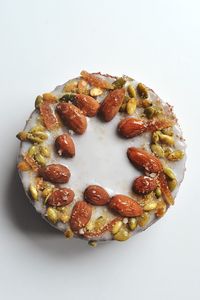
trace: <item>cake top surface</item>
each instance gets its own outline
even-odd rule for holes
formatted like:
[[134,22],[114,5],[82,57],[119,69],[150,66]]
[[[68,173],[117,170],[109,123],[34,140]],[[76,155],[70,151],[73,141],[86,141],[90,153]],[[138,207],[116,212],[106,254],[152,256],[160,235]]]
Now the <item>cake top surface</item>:
[[[18,138],[22,141],[18,166],[24,187],[34,206],[39,213],[58,229],[64,232],[67,237],[74,236],[87,239],[92,243],[97,240],[125,240],[136,233],[145,229],[162,216],[173,202],[184,175],[185,163],[185,143],[179,126],[171,106],[161,100],[155,92],[137,81],[126,76],[115,77],[98,73],[92,74],[82,70],[81,76],[70,80],[64,84],[57,87],[50,93],[46,93],[36,98],[36,109],[31,115],[23,132],[18,133]],[[52,177],[53,173],[60,172],[62,176]],[[56,165],[63,166],[67,169],[59,168],[55,170]],[[49,166],[53,166],[53,171]]]

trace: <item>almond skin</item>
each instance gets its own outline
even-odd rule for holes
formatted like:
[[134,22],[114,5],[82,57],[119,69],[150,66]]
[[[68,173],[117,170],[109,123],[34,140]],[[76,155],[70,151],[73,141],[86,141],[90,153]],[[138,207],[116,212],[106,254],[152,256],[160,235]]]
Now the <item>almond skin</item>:
[[65,133],[65,134],[60,135],[56,138],[55,143],[55,145],[58,155],[68,157],[73,157],[75,154],[75,146],[73,140],[69,134]]
[[68,128],[72,129],[75,133],[79,134],[83,134],[85,131],[87,127],[87,122],[86,118],[80,109],[74,105],[70,103],[59,103],[56,108],[57,111],[64,123]]
[[100,106],[100,105],[93,97],[86,95],[81,94],[77,94],[75,97],[75,104],[83,113],[84,114],[89,117],[94,117],[97,113]]
[[157,158],[153,155],[142,149],[139,149],[134,147],[130,147],[127,152],[127,155],[132,164],[137,167],[151,173],[159,173],[163,171],[163,167],[159,159]]
[[67,188],[60,188],[53,191],[53,192],[48,199],[47,203],[49,204],[47,205],[59,207],[60,206],[64,206],[69,204],[73,201],[74,197],[74,193],[71,189]]
[[133,185],[133,189],[136,193],[141,194],[147,194],[155,190],[157,186],[157,180],[156,178],[152,178],[147,176],[140,176],[134,180]]
[[172,126],[174,123],[174,121],[167,119],[161,119],[155,120],[143,121],[143,120],[130,117],[131,118],[126,118],[121,120],[118,125],[118,131],[121,136],[127,138],[131,138],[139,135],[145,132],[152,132],[158,130],[159,130]]
[[124,118],[126,119],[122,119],[118,125],[118,131],[121,136],[127,138],[131,138],[141,134],[146,130],[146,127],[143,121],[139,119],[131,118]]
[[70,220],[70,226],[72,230],[72,231],[76,232],[80,229],[85,227],[89,221],[91,217],[92,213],[92,206],[86,202],[84,201],[77,201],[72,210],[72,212]]
[[91,185],[87,187],[84,192],[84,199],[88,202],[94,205],[100,206],[104,205],[108,203],[110,199],[109,195],[105,189],[100,186],[96,185]]
[[100,107],[100,114],[104,121],[108,122],[112,120],[118,112],[123,102],[125,94],[125,90],[123,88],[121,89],[117,89],[113,91],[110,92],[106,97],[102,103]]
[[69,169],[66,167],[60,164],[52,164],[43,167],[39,169],[39,174],[44,180],[49,181],[53,183],[59,183],[59,184],[68,182],[71,175]]
[[131,198],[127,196],[119,194],[111,198],[110,202],[109,203],[109,207],[113,210],[121,215],[121,216],[126,217],[134,217],[142,215],[143,211],[142,207],[135,201]]

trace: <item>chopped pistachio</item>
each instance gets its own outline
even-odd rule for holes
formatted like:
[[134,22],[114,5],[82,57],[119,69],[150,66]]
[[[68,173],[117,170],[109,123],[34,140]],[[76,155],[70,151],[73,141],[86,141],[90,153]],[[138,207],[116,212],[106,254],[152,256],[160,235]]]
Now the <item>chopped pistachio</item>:
[[35,104],[35,108],[37,108],[38,109],[41,103],[42,104],[44,102],[42,97],[40,95],[36,97]]
[[38,153],[34,156],[36,161],[41,165],[45,165],[46,164],[46,160],[44,156],[39,153]]
[[30,194],[32,198],[36,201],[38,200],[38,192],[35,185],[31,184],[30,183],[29,190]]
[[147,117],[148,118],[150,119],[156,116],[157,116],[162,113],[162,109],[160,107],[154,106],[150,106],[146,108],[145,107],[144,112]]
[[138,94],[140,97],[146,99],[144,98],[148,98],[148,91],[144,84],[140,83],[137,85],[137,90]]
[[99,88],[95,87],[90,90],[90,95],[93,97],[100,96],[103,92],[103,90]]
[[114,234],[113,238],[114,236],[114,240],[120,241],[124,241],[128,239],[130,236],[130,234],[128,230],[124,224],[116,234]]
[[71,229],[67,229],[64,234],[65,234],[65,237],[68,238],[72,238],[74,235],[73,231]]
[[24,131],[20,132],[15,136],[20,140],[23,141],[27,140],[28,133]]
[[42,197],[46,199],[48,199],[48,198],[51,194],[53,190],[53,188],[51,187],[46,187],[42,192]]
[[168,186],[170,190],[171,191],[172,191],[176,188],[177,184],[177,180],[175,179],[171,179],[173,180],[168,180]]
[[45,131],[45,127],[41,125],[37,125],[33,127],[29,132],[35,134],[33,133],[40,131],[38,132],[42,132]]
[[68,222],[70,218],[70,216],[64,213],[60,213],[59,219],[63,224],[64,222],[64,224]]
[[75,94],[73,93],[66,93],[66,94],[62,96],[59,100],[61,102],[65,102],[74,101],[75,99]]
[[92,241],[92,240],[88,242],[88,245],[92,247],[96,247],[97,246],[97,242],[96,241]]
[[159,136],[159,138],[162,144],[163,143],[171,146],[174,145],[174,137],[172,136],[167,135],[160,133]]
[[136,98],[136,92],[134,87],[132,87],[134,86],[130,84],[127,89],[128,93],[131,98]]
[[116,234],[120,229],[123,224],[123,222],[122,221],[119,221],[115,222],[115,223],[112,228],[112,234]]
[[137,100],[135,98],[131,98],[128,102],[126,106],[127,113],[130,115],[131,115],[135,112],[137,104]]
[[150,211],[156,209],[157,205],[157,202],[154,200],[150,201],[147,201],[144,206],[144,211]]
[[171,161],[175,161],[180,160],[184,157],[184,152],[180,150],[176,150],[172,152],[167,155],[167,159]]
[[160,188],[158,186],[155,191],[155,194],[157,198],[161,197],[162,193]]
[[171,179],[176,179],[176,176],[172,169],[168,167],[164,167],[164,172],[167,176],[168,177]]
[[47,139],[48,137],[48,136],[45,132],[39,131],[35,131],[33,134],[34,137],[37,137],[43,140]]
[[130,230],[133,231],[136,229],[137,225],[137,219],[135,218],[129,218],[128,223]]
[[76,92],[78,84],[78,81],[76,80],[71,80],[69,81],[65,84],[65,85],[63,89],[64,92]]
[[55,208],[51,207],[48,207],[46,214],[47,217],[49,221],[53,223],[54,225],[58,220],[58,212]]
[[163,134],[170,135],[168,136],[173,136],[174,132],[173,133],[173,128],[171,127],[167,127],[169,128],[165,128],[161,130]]
[[95,220],[94,227],[95,230],[101,229],[106,223],[106,218],[102,216],[99,217]]
[[123,87],[126,82],[126,81],[123,77],[119,77],[119,78],[112,83],[112,84],[114,88],[114,89],[118,89]]
[[155,131],[154,133],[153,131],[152,138],[152,142],[156,144],[157,143],[159,142],[159,137],[160,131]]
[[34,134],[28,133],[27,134],[27,139],[32,142],[34,143],[38,143],[38,144],[43,142],[43,139],[42,139],[38,137],[33,135]]
[[162,147],[158,144],[152,144],[151,147],[152,152],[158,157],[161,158],[165,157],[164,156],[164,151]]
[[50,154],[50,149],[47,147],[43,145],[42,145],[40,146],[39,147],[39,151],[41,155],[47,158],[49,158],[51,153]]

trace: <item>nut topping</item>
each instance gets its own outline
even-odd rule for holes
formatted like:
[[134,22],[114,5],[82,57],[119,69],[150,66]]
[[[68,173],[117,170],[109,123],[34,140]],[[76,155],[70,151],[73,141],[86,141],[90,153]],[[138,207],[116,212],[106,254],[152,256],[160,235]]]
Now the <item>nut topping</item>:
[[50,164],[52,165],[48,165],[39,169],[39,174],[44,180],[49,181],[53,183],[59,183],[59,184],[68,182],[71,174],[68,168],[62,165],[58,164]]
[[109,202],[110,198],[106,190],[100,186],[96,185],[89,185],[84,192],[84,199],[88,202],[94,205],[100,206],[103,205],[107,204]]
[[55,145],[58,155],[68,157],[73,157],[75,154],[75,146],[73,140],[69,134],[65,133],[65,134],[60,135],[56,138],[55,143]]

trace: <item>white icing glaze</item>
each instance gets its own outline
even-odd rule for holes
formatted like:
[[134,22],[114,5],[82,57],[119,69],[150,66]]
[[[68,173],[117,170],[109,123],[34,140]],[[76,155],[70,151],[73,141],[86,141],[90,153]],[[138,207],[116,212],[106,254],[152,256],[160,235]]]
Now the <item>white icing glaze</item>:
[[[47,131],[49,137],[45,144],[52,146],[52,155],[47,164],[58,163],[65,165],[70,169],[71,177],[68,183],[61,186],[66,187],[70,187],[75,193],[75,201],[83,199],[83,192],[88,185],[95,184],[105,187],[111,196],[115,194],[123,194],[133,196],[131,188],[133,180],[142,173],[131,165],[126,154],[127,148],[131,146],[138,147],[144,146],[149,150],[150,134],[146,133],[132,139],[123,139],[117,135],[116,131],[117,125],[124,116],[123,114],[117,114],[115,118],[110,122],[106,123],[101,121],[98,117],[91,118],[87,118],[88,126],[86,132],[82,135],[77,135],[65,128],[60,128],[52,134]],[[56,136],[67,131],[72,135],[76,149],[76,154],[74,158],[63,158],[58,156],[55,152],[53,147]],[[179,187],[184,175],[185,165],[185,158],[180,161],[168,163],[175,173],[177,177]],[[94,207],[92,217],[93,219],[106,214],[111,221],[114,216],[106,207]],[[182,138],[182,134],[178,123],[174,127],[175,136],[176,136],[175,142],[178,149],[185,150],[185,144]],[[21,178],[26,192],[30,184],[36,175],[31,172],[21,172]],[[32,114],[27,123],[25,129],[27,131],[33,127],[36,123],[39,115],[36,109]],[[43,217],[46,209],[42,203],[42,198],[38,201],[32,202],[36,209]],[[57,87],[52,93],[59,97],[63,95],[63,85]],[[21,148],[20,155],[24,154],[30,146],[31,143],[23,142]],[[64,232],[68,225],[58,222],[55,227]],[[93,239],[101,239],[105,240],[113,238],[108,231],[102,237]],[[150,91],[150,98],[154,101],[159,99],[157,95],[152,91]],[[152,213],[150,222],[147,227],[156,220]],[[134,234],[145,229],[139,227],[132,233]],[[169,106],[162,102],[166,111],[169,111]],[[141,112],[139,108],[134,116],[137,117]],[[105,95],[98,97],[99,102],[103,100]],[[69,205],[69,210],[71,210],[75,202]],[[133,86],[137,85],[137,81],[132,81]],[[177,192],[178,188],[173,193],[174,197]],[[114,79],[108,79],[112,82]]]

